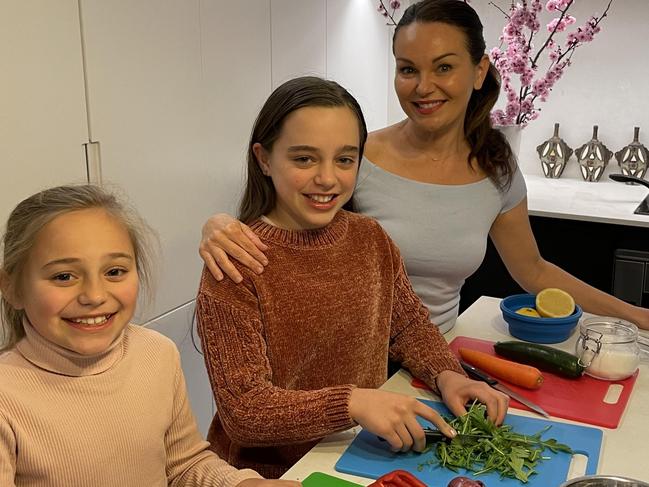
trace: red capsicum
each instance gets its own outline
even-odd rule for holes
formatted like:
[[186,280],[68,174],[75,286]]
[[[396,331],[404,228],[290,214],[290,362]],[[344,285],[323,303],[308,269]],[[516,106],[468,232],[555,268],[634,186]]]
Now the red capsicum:
[[422,482],[412,474],[404,470],[395,470],[380,477],[374,482],[367,487],[427,487],[427,485]]

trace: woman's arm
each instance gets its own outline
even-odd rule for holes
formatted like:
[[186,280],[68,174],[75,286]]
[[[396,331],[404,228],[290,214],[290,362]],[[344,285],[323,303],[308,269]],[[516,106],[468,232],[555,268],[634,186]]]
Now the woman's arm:
[[491,227],[490,235],[502,259],[511,275],[521,287],[531,293],[536,293],[545,288],[552,287],[560,288],[571,294],[577,303],[586,311],[598,315],[619,317],[637,324],[640,328],[649,329],[649,309],[634,306],[589,285],[571,275],[557,266],[544,260],[540,254],[530,224],[527,207],[527,199],[523,199],[517,206],[499,215]]
[[262,242],[248,226],[224,213],[214,215],[207,220],[202,229],[202,237],[199,247],[199,254],[205,263],[210,272],[218,282],[224,278],[224,273],[236,283],[242,282],[242,276],[229,259],[233,258],[257,274],[261,274],[268,261],[263,251],[267,250],[267,246]]

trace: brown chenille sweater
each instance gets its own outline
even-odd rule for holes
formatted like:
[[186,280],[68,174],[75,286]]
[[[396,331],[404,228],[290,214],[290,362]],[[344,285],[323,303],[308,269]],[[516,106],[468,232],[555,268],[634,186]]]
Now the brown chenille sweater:
[[253,468],[266,477],[279,477],[322,437],[355,425],[347,409],[353,387],[378,388],[387,378],[388,358],[398,362],[431,386],[440,370],[463,372],[436,326],[429,322],[427,309],[412,290],[397,248],[376,221],[361,215],[340,211],[328,226],[317,230],[287,231],[257,220],[250,226],[270,248],[266,253],[271,263],[260,276],[238,266],[245,279],[239,286],[228,279],[218,282],[204,270],[197,301],[198,326],[208,372],[217,404],[217,412],[207,437],[217,454],[236,466]]
[[154,331],[130,324],[107,351],[91,356],[84,356],[54,345],[26,323],[26,336],[12,349],[0,355],[0,486],[5,487],[234,487],[247,478],[260,478],[255,472],[235,469],[211,452],[197,430],[186,393],[179,355],[173,342]]

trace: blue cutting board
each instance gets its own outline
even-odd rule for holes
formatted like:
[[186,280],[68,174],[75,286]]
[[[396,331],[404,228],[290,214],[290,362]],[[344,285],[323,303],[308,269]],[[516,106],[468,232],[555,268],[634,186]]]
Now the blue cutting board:
[[[371,478],[377,478],[386,473],[396,469],[404,469],[414,474],[425,484],[435,486],[446,485],[453,478],[459,475],[473,476],[465,471],[456,472],[437,466],[425,466],[420,472],[417,467],[435,455],[432,451],[424,454],[412,453],[397,453],[391,452],[387,443],[378,439],[376,435],[362,429],[335,465],[336,471]],[[561,443],[569,445],[575,452],[588,457],[585,475],[596,473],[598,464],[603,433],[600,429],[508,414],[504,422],[511,425],[515,431],[525,434],[534,434],[551,424],[550,429],[543,434],[542,439],[554,438]],[[558,486],[567,479],[571,459],[571,455],[564,453],[553,453],[546,449],[543,455],[551,458],[542,462],[537,465],[537,474],[531,476],[528,483],[524,484],[516,479],[501,479],[497,473],[489,473],[476,477],[487,485],[509,486],[552,487]],[[440,402],[422,401],[444,415],[450,415],[450,411]]]

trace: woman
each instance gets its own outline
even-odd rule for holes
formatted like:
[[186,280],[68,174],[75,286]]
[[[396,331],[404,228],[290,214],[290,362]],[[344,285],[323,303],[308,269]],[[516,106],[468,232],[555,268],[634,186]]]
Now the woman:
[[[513,278],[527,291],[535,293],[546,287],[558,287],[570,293],[585,311],[601,315],[612,315],[632,321],[642,328],[649,329],[649,310],[628,304],[584,283],[541,257],[529,223],[525,185],[507,142],[499,132],[491,128],[489,116],[499,93],[498,74],[486,55],[481,23],[475,11],[466,3],[455,0],[425,0],[408,7],[396,28],[393,39],[393,50],[396,60],[395,88],[401,105],[408,119],[370,134],[361,166],[354,198],[357,210],[378,220],[401,249],[413,287],[431,312],[431,318],[445,332],[454,325],[458,310],[460,289],[466,278],[476,270],[484,256],[489,235]],[[259,273],[267,262],[262,252],[267,248],[246,226],[223,214],[209,219],[203,230],[200,254],[217,279],[222,278],[224,272],[237,282],[241,278],[228,259],[228,255]]]

